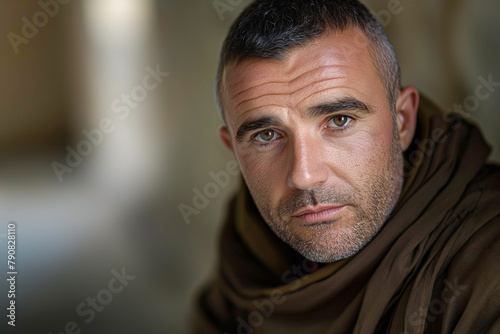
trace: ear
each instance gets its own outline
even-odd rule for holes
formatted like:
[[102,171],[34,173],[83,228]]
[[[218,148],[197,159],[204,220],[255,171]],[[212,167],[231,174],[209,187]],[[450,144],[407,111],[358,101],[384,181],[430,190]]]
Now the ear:
[[219,129],[219,132],[221,139],[223,143],[229,151],[230,150],[234,155],[234,149],[232,143],[230,134],[226,126],[222,125]]
[[408,86],[403,88],[400,93],[396,103],[396,118],[399,134],[402,150],[406,151],[414,138],[416,126],[416,119],[419,102],[419,94],[417,90],[414,86]]

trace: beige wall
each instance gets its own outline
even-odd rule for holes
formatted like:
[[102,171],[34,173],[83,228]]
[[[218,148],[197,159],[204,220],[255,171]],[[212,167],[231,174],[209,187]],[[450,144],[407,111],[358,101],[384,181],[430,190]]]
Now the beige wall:
[[[499,29],[497,24],[500,13],[500,2],[492,0],[472,1],[392,0],[367,0],[366,2],[383,20],[386,31],[396,51],[402,72],[404,84],[412,84],[437,102],[444,108],[451,108],[455,105],[461,105],[468,102],[467,97],[474,96],[476,88],[480,83],[478,76],[487,79],[490,74],[495,82],[500,82],[500,41],[498,37]],[[471,119],[479,123],[485,136],[494,149],[493,156],[496,161],[500,161],[500,132],[498,128],[500,121],[500,91],[496,90],[485,100],[481,100],[478,108],[470,112]]]
[[7,32],[21,33],[22,23],[19,19],[28,13],[36,12],[39,8],[34,1],[21,1],[14,5],[10,4],[6,1],[1,1],[0,5],[2,38],[0,40],[0,98],[2,102],[0,109],[0,148],[4,150],[36,145],[41,142],[54,143],[65,135],[68,107],[68,91],[63,83],[67,74],[64,68],[65,61],[64,16],[57,17],[32,39],[27,45],[19,44],[19,53],[15,53],[7,37]]

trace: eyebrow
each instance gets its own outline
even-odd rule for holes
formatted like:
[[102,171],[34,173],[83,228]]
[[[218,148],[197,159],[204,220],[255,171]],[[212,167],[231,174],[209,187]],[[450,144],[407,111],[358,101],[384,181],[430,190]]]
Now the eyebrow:
[[319,105],[313,107],[308,110],[308,117],[313,118],[323,116],[337,112],[342,111],[360,111],[367,114],[375,112],[374,110],[366,104],[355,98],[350,97],[346,97],[329,103]]
[[255,119],[250,119],[244,122],[238,129],[235,137],[237,142],[241,142],[247,133],[252,131],[258,129],[275,126],[279,125],[281,123],[274,117],[267,116]]
[[[359,100],[351,97],[346,97],[335,101],[318,105],[308,109],[307,114],[309,118],[321,117],[341,111],[360,111],[364,113],[374,113],[373,109]],[[238,129],[235,138],[237,142],[242,142],[247,133],[255,130],[270,127],[278,126],[282,123],[277,118],[270,116],[266,116],[254,119],[251,118],[245,121]]]

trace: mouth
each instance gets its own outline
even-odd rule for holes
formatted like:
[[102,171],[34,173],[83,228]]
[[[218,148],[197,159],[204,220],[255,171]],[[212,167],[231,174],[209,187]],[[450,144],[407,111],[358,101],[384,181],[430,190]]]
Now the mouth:
[[342,212],[346,205],[341,206],[325,206],[313,208],[309,208],[301,210],[294,214],[293,217],[299,219],[302,223],[306,225],[319,223],[320,222],[336,220],[337,216]]

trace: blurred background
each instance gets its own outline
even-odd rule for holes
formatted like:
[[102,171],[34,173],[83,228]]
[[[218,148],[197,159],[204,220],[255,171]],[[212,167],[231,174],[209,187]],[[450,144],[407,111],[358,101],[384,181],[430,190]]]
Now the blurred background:
[[[216,241],[228,199],[237,188],[239,179],[231,170],[232,157],[219,142],[217,129],[221,123],[214,103],[213,90],[219,49],[231,23],[250,0],[66,0],[16,1],[0,0],[0,193],[0,314],[2,333],[68,333],[77,328],[83,333],[186,333],[189,305],[196,290],[215,268]],[[442,0],[366,0],[366,4],[378,15],[396,50],[402,70],[404,84],[413,84],[445,109],[468,102],[483,78],[500,82],[500,2],[493,0],[472,1]],[[492,159],[500,161],[500,91],[500,87],[471,111],[471,119],[480,124],[485,136],[494,149]],[[16,327],[7,326],[6,313],[7,299],[7,226],[11,221],[17,225]],[[218,183],[213,179],[215,174],[228,176]],[[210,196],[204,199],[198,194],[208,189]]]

